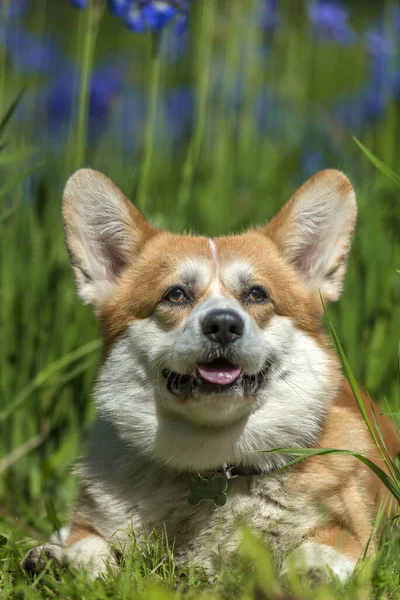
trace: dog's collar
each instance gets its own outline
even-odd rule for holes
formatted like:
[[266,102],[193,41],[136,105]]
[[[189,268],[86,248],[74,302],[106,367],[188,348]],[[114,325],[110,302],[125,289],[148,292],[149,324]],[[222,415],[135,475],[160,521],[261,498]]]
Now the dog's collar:
[[199,472],[190,476],[188,502],[193,505],[197,505],[202,501],[207,500],[211,500],[218,506],[223,506],[227,501],[227,492],[229,481],[238,477],[249,477],[265,475],[269,475],[277,471],[279,468],[272,468],[266,469],[251,467],[224,465],[213,470]]

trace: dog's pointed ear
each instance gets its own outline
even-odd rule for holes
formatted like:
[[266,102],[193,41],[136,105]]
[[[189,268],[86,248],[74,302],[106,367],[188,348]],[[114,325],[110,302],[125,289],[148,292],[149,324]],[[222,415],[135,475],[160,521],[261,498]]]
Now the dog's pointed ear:
[[97,310],[112,293],[115,286],[124,269],[132,259],[144,241],[156,232],[152,227],[108,177],[92,169],[81,169],[70,177],[65,187],[63,197],[63,216],[66,241],[72,264],[79,295],[84,303],[93,305]]
[[320,292],[324,301],[335,301],[339,298],[342,288],[348,254],[355,227],[357,212],[355,193],[350,182],[344,174],[335,170],[324,170],[313,176],[300,188],[263,230],[275,242],[287,261],[293,265],[305,282],[308,289]]

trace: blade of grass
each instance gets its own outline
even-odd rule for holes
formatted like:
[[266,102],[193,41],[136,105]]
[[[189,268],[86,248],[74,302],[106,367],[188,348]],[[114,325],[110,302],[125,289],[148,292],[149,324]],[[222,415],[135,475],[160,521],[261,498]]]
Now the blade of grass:
[[355,137],[352,137],[358,146],[364,154],[370,161],[386,178],[389,182],[398,187],[400,187],[400,176],[398,175],[384,163],[380,160],[369,150]]
[[33,393],[33,391],[39,388],[48,380],[71,363],[79,359],[96,350],[100,347],[100,340],[92,340],[75,350],[66,354],[59,359],[48,365],[41,371],[37,374],[35,378],[18,393],[11,401],[7,409],[0,413],[0,422],[5,421],[15,410],[19,408],[24,401]]
[[89,6],[87,11],[82,11],[81,17],[86,19],[86,27],[81,62],[81,70],[79,94],[78,105],[76,144],[76,153],[75,168],[81,167],[85,160],[87,144],[87,125],[89,101],[89,94],[91,75],[94,57],[94,51],[101,18],[103,11],[102,3],[98,2],[89,2]]
[[49,495],[45,492],[44,491],[45,500],[45,504],[47,516],[48,519],[52,525],[55,531],[59,531],[60,530],[62,525],[56,513],[53,502]]
[[16,212],[16,208],[10,208],[7,210],[3,211],[0,215],[0,225],[4,222],[12,215]]
[[47,438],[49,434],[49,429],[48,425],[44,425],[39,433],[35,435],[30,439],[11,451],[9,454],[0,460],[0,474],[7,470],[12,466],[19,460],[30,452],[35,449],[43,443]]
[[398,343],[397,352],[397,404],[400,409],[400,342]]
[[375,427],[377,431],[380,441],[392,466],[395,477],[396,484],[400,487],[400,483],[399,474],[397,467],[394,460],[391,456],[388,450],[377,420],[376,413],[373,405],[371,401],[370,405],[374,420]]
[[199,57],[199,61],[197,93],[198,98],[197,103],[195,129],[189,147],[182,171],[182,178],[178,194],[178,210],[181,211],[186,207],[189,201],[193,177],[197,163],[205,129],[207,106],[210,82],[209,81],[213,43],[213,28],[215,19],[214,14],[215,7],[213,3],[209,3],[203,7],[201,27],[201,31],[207,31],[207,38],[203,35],[200,36],[201,42]]
[[139,184],[136,202],[140,209],[144,209],[149,180],[153,154],[154,136],[159,90],[161,59],[160,54],[161,32],[153,33],[152,41],[150,79],[149,104],[149,108],[146,120],[144,136],[144,149],[143,164]]
[[77,376],[86,371],[96,362],[96,358],[90,358],[85,361],[79,364],[78,364],[76,368],[72,369],[65,374],[49,384],[50,390],[53,394],[71,381],[77,378]]
[[12,190],[16,185],[24,180],[27,176],[31,174],[43,165],[45,161],[41,161],[32,167],[29,168],[23,172],[23,173],[12,179],[1,188],[0,189],[0,198]]
[[329,330],[342,364],[344,371],[352,390],[355,399],[372,438],[381,456],[384,463],[388,469],[393,479],[396,480],[396,476],[392,469],[380,444],[366,410],[355,378],[353,374],[342,347],[339,339],[331,321],[328,316],[325,304],[321,295],[321,300],[323,307]]
[[13,115],[26,91],[27,87],[28,86],[24,86],[11,103],[9,107],[1,119],[0,124],[0,137],[1,137],[8,123]]
[[31,146],[30,147],[20,148],[12,150],[8,152],[0,153],[0,166],[12,164],[16,162],[23,161],[31,157],[34,153],[38,151],[37,147]]

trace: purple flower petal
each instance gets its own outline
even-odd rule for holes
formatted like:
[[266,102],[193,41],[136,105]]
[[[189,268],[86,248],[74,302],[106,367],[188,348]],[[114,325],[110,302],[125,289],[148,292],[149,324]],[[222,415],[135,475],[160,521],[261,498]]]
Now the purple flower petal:
[[366,46],[369,53],[374,56],[383,56],[391,54],[393,48],[390,40],[382,30],[381,27],[373,30],[369,30],[365,35],[366,42]]
[[108,8],[111,14],[115,16],[123,16],[129,5],[129,0],[108,0]]
[[172,6],[165,2],[153,2],[146,5],[142,7],[142,14],[148,28],[155,30],[159,30],[165,26],[176,14],[176,9],[172,7]]
[[7,46],[8,52],[18,69],[23,72],[32,73],[47,73],[58,67],[62,58],[60,50],[57,44],[50,37],[36,37],[20,27],[10,29],[7,33]]
[[75,8],[80,9],[87,9],[89,5],[89,0],[69,0],[71,5]]
[[[116,14],[121,14],[126,25],[132,30],[139,33],[148,30],[158,31],[165,27],[170,21],[176,19],[177,23],[176,29],[176,33],[184,33],[187,23],[187,14],[192,0],[109,0],[112,11]],[[125,2],[125,6],[121,7],[123,2]]]
[[356,37],[354,32],[348,22],[348,12],[341,4],[333,1],[326,0],[319,2],[314,2],[308,6],[308,14],[310,21],[319,35],[323,38],[330,40],[334,40],[343,45],[352,43]]
[[183,36],[183,34],[187,31],[188,21],[188,15],[186,14],[178,14],[176,20],[175,33],[179,36]]
[[146,29],[146,22],[143,16],[141,9],[136,6],[138,5],[133,5],[127,9],[123,17],[124,22],[128,28],[137,33],[143,33]]
[[306,176],[310,176],[322,169],[326,168],[326,161],[323,153],[319,150],[309,148],[304,151],[301,160],[301,166],[302,170]]
[[280,16],[278,12],[278,4],[277,0],[263,0],[261,9],[261,13],[260,18],[261,26],[264,30],[268,32],[272,32],[279,26],[280,22]]
[[13,0],[13,1],[6,3],[0,1],[0,14],[4,15],[6,13],[8,19],[19,18],[17,17],[22,17],[26,14],[28,6],[28,0]]

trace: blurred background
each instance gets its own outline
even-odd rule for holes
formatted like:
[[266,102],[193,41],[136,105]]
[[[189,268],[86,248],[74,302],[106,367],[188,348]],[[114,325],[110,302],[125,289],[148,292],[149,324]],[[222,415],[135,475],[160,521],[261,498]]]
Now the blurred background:
[[[99,333],[91,309],[79,305],[63,239],[60,204],[63,185],[74,169],[88,165],[109,175],[156,225],[217,236],[268,220],[306,178],[324,167],[340,168],[353,180],[359,200],[359,219],[342,300],[328,309],[355,375],[388,413],[398,416],[398,348],[400,317],[400,167],[400,3],[392,1],[240,0],[113,0],[107,3],[97,0],[0,0],[0,535],[17,531],[30,536],[46,536],[65,515],[78,487],[70,469],[84,447],[84,439],[93,414],[91,392],[99,357]],[[368,157],[355,138],[373,155]]]

